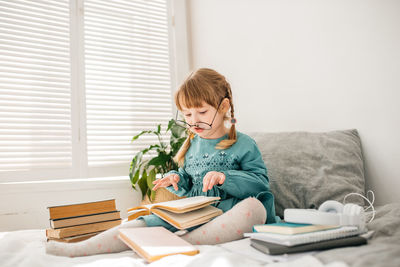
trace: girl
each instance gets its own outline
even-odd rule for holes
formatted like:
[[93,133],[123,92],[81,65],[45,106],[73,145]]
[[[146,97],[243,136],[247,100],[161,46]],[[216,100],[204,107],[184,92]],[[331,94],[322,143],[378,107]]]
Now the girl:
[[[178,109],[183,115],[184,121],[176,120],[178,124],[188,129],[189,135],[175,158],[180,167],[178,171],[172,171],[164,178],[154,181],[153,191],[163,186],[178,196],[219,196],[222,200],[215,205],[224,211],[224,214],[205,224],[194,229],[181,237],[194,244],[215,244],[235,240],[243,237],[243,232],[250,232],[254,224],[272,223],[276,221],[273,195],[269,189],[267,171],[260,152],[254,140],[242,133],[236,131],[231,88],[224,76],[211,69],[202,68],[191,74],[182,85],[175,95],[175,101]],[[68,244],[56,242],[48,242],[46,249],[48,253],[59,255],[78,256],[95,254],[107,252],[118,252],[129,248],[117,238],[118,228],[154,226],[162,226],[175,233],[176,229],[155,215],[148,215],[135,220],[124,223],[84,241],[73,244]],[[224,125],[227,120],[231,125],[229,129]],[[230,116],[226,115],[230,109]]]

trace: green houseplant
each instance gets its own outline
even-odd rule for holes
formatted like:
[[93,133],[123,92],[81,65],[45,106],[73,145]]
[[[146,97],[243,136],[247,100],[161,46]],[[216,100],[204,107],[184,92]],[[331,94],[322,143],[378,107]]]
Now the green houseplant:
[[[153,202],[156,193],[150,189],[154,188],[152,183],[159,174],[162,177],[168,172],[172,170],[177,170],[178,168],[177,164],[173,161],[173,157],[176,155],[186,138],[186,133],[185,129],[175,124],[175,120],[171,119],[168,124],[165,134],[170,133],[169,138],[169,142],[165,142],[162,137],[161,124],[157,125],[157,129],[154,131],[143,131],[132,138],[132,142],[136,140],[142,135],[147,134],[156,135],[158,139],[158,143],[150,145],[150,146],[136,153],[131,162],[129,173],[130,180],[133,188],[136,190],[138,185],[142,193],[143,200],[146,196]],[[144,157],[148,153],[150,157]]]

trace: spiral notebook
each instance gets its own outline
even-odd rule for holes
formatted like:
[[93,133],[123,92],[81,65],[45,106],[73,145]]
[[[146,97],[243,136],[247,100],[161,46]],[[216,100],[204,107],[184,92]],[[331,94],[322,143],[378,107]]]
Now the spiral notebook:
[[297,245],[317,242],[321,241],[334,239],[346,237],[359,235],[361,233],[356,226],[345,226],[333,229],[325,230],[314,232],[297,234],[291,235],[287,235],[272,233],[244,233],[244,237],[249,237],[252,239],[260,240],[272,243],[288,246],[293,246]]

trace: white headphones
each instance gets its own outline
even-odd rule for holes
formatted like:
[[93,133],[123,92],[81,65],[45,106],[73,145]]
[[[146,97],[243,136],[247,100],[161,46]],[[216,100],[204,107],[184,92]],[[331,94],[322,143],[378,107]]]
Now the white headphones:
[[347,204],[343,204],[337,201],[329,200],[321,204],[318,210],[312,209],[284,209],[284,219],[286,222],[299,223],[304,223],[326,225],[357,226],[360,231],[366,231],[366,215],[364,211],[372,207],[373,213],[372,217],[369,222],[373,220],[375,212],[373,205],[374,199],[374,195],[372,191],[367,191],[372,193],[373,198],[372,202],[363,196],[357,193],[351,193],[345,196],[343,202],[345,203],[346,198],[350,195],[358,195],[364,198],[371,205],[364,210],[361,206],[349,203]]

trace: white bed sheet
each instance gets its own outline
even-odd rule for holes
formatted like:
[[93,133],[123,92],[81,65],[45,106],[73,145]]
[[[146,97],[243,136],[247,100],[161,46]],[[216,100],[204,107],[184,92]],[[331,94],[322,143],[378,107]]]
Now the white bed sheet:
[[196,256],[175,255],[166,257],[149,264],[130,250],[119,253],[114,253],[72,258],[50,255],[45,253],[45,246],[46,240],[44,230],[25,230],[21,231],[7,232],[0,233],[0,267],[37,267],[41,266],[74,267],[100,267],[104,266],[121,267],[155,267],[159,266],[184,267],[188,266],[193,267],[216,266],[214,267],[259,266],[312,266],[345,267],[346,265],[341,262],[335,262],[328,265],[324,265],[310,253],[294,254],[290,256],[269,256],[257,251],[249,245],[249,240],[245,239],[214,246],[197,246],[201,252]]

